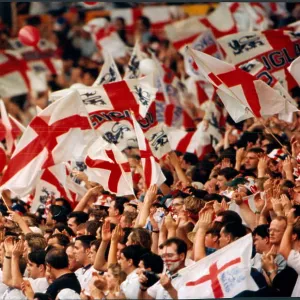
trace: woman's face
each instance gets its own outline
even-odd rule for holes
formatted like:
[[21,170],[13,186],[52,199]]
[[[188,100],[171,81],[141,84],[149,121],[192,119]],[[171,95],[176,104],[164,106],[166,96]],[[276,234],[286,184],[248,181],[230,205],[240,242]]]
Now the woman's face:
[[111,269],[109,268],[107,273],[105,275],[107,283],[108,290],[112,290],[115,289],[118,283],[117,279],[114,276]]

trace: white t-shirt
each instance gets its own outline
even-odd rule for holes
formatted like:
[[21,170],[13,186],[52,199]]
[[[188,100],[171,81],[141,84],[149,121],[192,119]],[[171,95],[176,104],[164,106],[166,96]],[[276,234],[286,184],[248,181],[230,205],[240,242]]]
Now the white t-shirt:
[[300,297],[300,253],[292,249],[288,257],[287,262],[288,266],[289,266],[295,270],[298,274],[298,278],[294,287],[291,297]]
[[94,268],[95,267],[91,266],[87,269],[83,267],[75,271],[75,275],[76,275],[79,282],[82,290],[84,290],[86,295],[90,295],[89,292],[89,287],[88,287],[90,280],[91,282],[93,272],[97,272],[98,273]]
[[0,300],[3,296],[3,295],[5,292],[9,287],[2,282],[3,280],[3,273],[1,267],[0,269]]
[[123,294],[125,295],[126,299],[138,299],[139,289],[140,288],[139,277],[136,272],[136,270],[133,271],[133,272],[129,274],[124,282],[120,285],[120,289]]
[[2,297],[1,300],[26,300],[26,298],[22,292],[21,290],[15,288],[11,288],[9,287],[5,292]]
[[[156,283],[147,290],[148,295],[155,299],[173,299],[169,294],[162,286],[159,281]],[[173,275],[172,274],[172,278],[171,282],[174,288],[177,290],[181,287],[182,287],[185,282],[184,283],[183,277],[180,273],[180,270],[179,272]]]
[[29,278],[24,278],[24,279],[29,281],[34,292],[37,293],[45,293],[49,285],[49,284],[46,278],[44,277],[42,278],[35,278],[37,279]]

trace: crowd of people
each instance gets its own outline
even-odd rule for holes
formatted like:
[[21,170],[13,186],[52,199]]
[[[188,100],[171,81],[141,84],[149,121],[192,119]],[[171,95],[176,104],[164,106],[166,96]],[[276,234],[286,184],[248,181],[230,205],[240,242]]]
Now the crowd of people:
[[[222,131],[223,135],[217,146],[200,160],[195,153],[172,151],[159,162],[166,179],[162,185],[146,187],[138,148],[130,147],[125,150],[132,172],[135,195],[117,196],[104,189],[99,183],[90,181],[83,170],[73,170],[73,178],[88,190],[73,208],[68,200],[63,198],[49,198],[45,207],[40,207],[36,212],[30,211],[30,205],[18,198],[9,198],[7,190],[0,206],[0,299],[178,299],[178,291],[185,281],[182,270],[213,254],[248,234],[253,234],[253,251],[251,259],[251,275],[258,287],[257,291],[245,290],[236,297],[300,297],[300,193],[300,114],[296,112],[291,123],[282,120],[275,116],[260,120],[252,118],[235,124],[228,114]],[[38,94],[27,94],[4,100],[8,112],[26,126],[35,114],[35,105],[43,109],[47,106],[49,93],[66,88],[78,82],[90,87],[97,79],[103,60],[90,34],[82,28],[84,24],[84,11],[64,6],[59,10],[51,11],[52,25],[46,27],[39,16],[28,16],[27,24],[37,26],[42,36],[57,44],[56,56],[62,58],[64,71],[59,76],[48,76],[48,90]],[[152,33],[149,18],[141,15],[133,32],[125,30],[125,21],[121,18],[114,20],[119,36],[128,47],[133,47],[135,39],[139,38],[144,48],[149,47],[155,50],[159,60],[181,78],[186,76],[182,56],[167,39],[156,36]],[[279,28],[299,19],[299,4],[292,5],[288,2],[285,16],[271,16],[273,28]],[[0,28],[0,49],[7,49],[7,42],[11,35],[11,28],[4,23]],[[189,103],[194,113],[194,122],[199,123],[205,112]],[[115,60],[122,76],[130,56]],[[299,106],[299,88],[295,88],[292,96]],[[63,16],[68,8],[73,15],[70,20]],[[20,10],[25,8],[18,4]]]

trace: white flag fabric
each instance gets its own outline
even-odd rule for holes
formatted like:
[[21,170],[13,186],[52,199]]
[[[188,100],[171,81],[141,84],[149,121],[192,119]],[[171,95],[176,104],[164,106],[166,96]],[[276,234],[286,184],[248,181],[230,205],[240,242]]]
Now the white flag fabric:
[[105,61],[101,69],[101,71],[98,77],[94,83],[93,85],[94,87],[99,86],[113,82],[121,81],[122,79],[116,64],[113,58],[110,53],[105,53]]
[[288,68],[288,70],[293,77],[295,79],[299,86],[300,86],[300,57],[298,57],[298,58],[294,60]]
[[35,193],[33,201],[31,205],[31,211],[35,212],[40,205],[46,205],[46,201],[49,196],[53,196],[55,198],[63,197],[69,202],[72,207],[75,207],[75,203],[79,199],[85,195],[86,189],[79,185],[74,182],[70,183],[71,179],[67,173],[67,169],[65,164],[58,164],[60,165],[55,165],[46,169],[42,172],[35,188]]
[[139,66],[142,59],[146,58],[147,56],[146,54],[142,52],[141,47],[141,45],[139,41],[137,41],[133,49],[130,60],[129,61],[127,67],[125,71],[124,79],[136,79],[142,76]]
[[143,166],[145,183],[148,188],[155,184],[159,187],[166,179],[162,171],[157,158],[153,154],[149,145],[148,141],[145,137],[143,132],[139,124],[133,115],[131,115],[138,143],[142,165]]
[[118,196],[130,195],[134,195],[131,171],[130,166],[128,160],[125,156],[114,144],[110,144],[105,141],[100,137],[90,146],[88,150],[88,154],[85,160],[87,167],[86,173],[90,181],[98,182],[102,185],[104,189]]
[[254,280],[250,275],[251,269],[252,239],[252,235],[249,234],[206,257],[179,272],[184,278],[185,283],[178,291],[178,299],[197,299],[200,295],[201,299],[212,298],[231,298],[246,290],[253,291],[257,291],[258,287]]
[[89,21],[82,29],[90,33],[95,41],[98,48],[102,51],[108,52],[115,58],[125,57],[127,53],[127,49],[125,43],[121,39],[117,33],[114,27],[104,18],[96,18]]
[[29,193],[32,188],[36,185],[36,181],[43,170],[57,164],[74,159],[79,160],[84,156],[91,140],[95,138],[95,132],[94,132],[85,107],[80,98],[80,95],[75,91],[71,91],[65,96],[50,105],[34,118],[29,125],[19,141],[1,181],[1,190],[8,189],[16,194],[21,196]]
[[188,49],[188,51],[195,61],[205,76],[217,89],[217,93],[220,97],[227,111],[235,122],[239,122],[248,118],[254,117],[271,116],[278,113],[289,113],[297,110],[297,108],[286,100],[276,91],[261,80],[256,80],[256,78],[250,74],[228,63],[224,62],[204,53],[194,50]]

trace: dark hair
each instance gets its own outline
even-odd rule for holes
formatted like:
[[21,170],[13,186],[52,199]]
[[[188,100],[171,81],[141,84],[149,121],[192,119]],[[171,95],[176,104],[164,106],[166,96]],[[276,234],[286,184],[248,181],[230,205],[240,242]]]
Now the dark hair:
[[101,224],[99,223],[101,222],[95,221],[87,221],[86,224],[86,231],[88,235],[91,235],[96,236],[98,228],[99,228]]
[[174,178],[171,171],[170,171],[165,168],[163,168],[161,169],[166,179],[164,183],[168,186],[171,187],[171,186],[174,182]]
[[257,235],[261,237],[262,238],[270,237],[269,236],[269,225],[267,224],[260,224],[262,225],[258,225],[253,231],[252,234],[253,236]]
[[264,150],[259,147],[252,147],[254,148],[250,148],[247,152],[249,153],[249,152],[258,154],[263,153],[264,153]]
[[129,202],[129,200],[125,197],[117,197],[115,200],[114,208],[119,211],[120,216],[122,213],[123,215],[124,209],[124,204]]
[[46,250],[38,250],[38,251],[34,251],[29,253],[28,256],[28,260],[33,263],[34,263],[38,266],[41,265],[45,265]]
[[55,269],[61,269],[68,268],[68,257],[66,253],[65,254],[65,250],[56,248],[52,248],[51,250],[47,252],[45,260],[46,262],[46,264],[48,264]]
[[192,153],[186,152],[183,157],[183,159],[185,162],[194,166],[198,163],[198,158],[196,154]]
[[134,244],[142,245],[141,246],[143,247],[150,250],[151,249],[152,241],[151,235],[149,231],[147,229],[143,228],[135,228],[132,230],[131,239]]
[[223,224],[230,223],[238,223],[242,224],[242,220],[239,214],[234,211],[228,210],[224,211],[223,211],[217,214],[218,218],[220,215],[222,218],[222,222]]
[[89,235],[82,235],[77,237],[76,236],[75,241],[80,241],[85,249],[90,248],[91,244],[91,242],[95,240],[96,239],[95,236]]
[[65,235],[61,233],[55,233],[57,234],[52,234],[54,235],[50,236],[49,240],[50,239],[56,238],[58,242],[58,244],[64,247],[66,247],[70,242],[69,238]]
[[164,264],[164,263],[161,257],[158,255],[150,252],[143,255],[142,255],[140,260],[143,261],[145,269],[150,268],[152,272],[158,274],[163,272]]
[[[51,233],[53,233],[55,230],[56,228],[59,232],[63,232],[65,230],[69,235],[75,237],[73,236],[77,236],[76,235],[70,227],[63,223],[57,223],[54,227]],[[48,233],[50,233],[49,231]]]
[[203,197],[203,201],[204,200],[207,202],[214,200],[216,200],[220,203],[222,201],[223,197],[221,195],[214,193],[210,194],[208,194]]
[[233,168],[229,167],[227,167],[223,169],[218,172],[219,177],[220,176],[224,176],[226,179],[228,181],[232,179],[238,175],[239,173],[238,171]]
[[96,80],[99,74],[99,72],[97,68],[83,68],[83,74],[86,73],[87,73],[93,78]]
[[89,215],[86,213],[82,211],[73,211],[75,212],[71,212],[68,216],[68,219],[73,218],[75,218],[75,222],[77,226],[78,225],[84,223],[88,221]]
[[123,228],[124,235],[120,242],[120,244],[125,245],[126,245],[127,241],[128,241],[128,237],[132,231],[132,228]]
[[90,247],[95,246],[96,251],[99,249],[101,241],[99,240],[95,240],[90,243]]
[[66,223],[67,219],[67,211],[65,207],[56,205],[51,205],[50,207],[50,211],[52,216],[53,217],[51,218],[57,222]]
[[230,234],[233,239],[237,239],[242,237],[246,235],[247,233],[246,227],[242,224],[238,222],[229,222],[231,223],[227,223],[223,226],[223,230],[225,234]]
[[139,19],[146,28],[147,29],[149,30],[151,27],[151,23],[149,18],[145,16],[140,16]]
[[185,257],[187,253],[187,244],[181,239],[175,237],[167,239],[162,245],[160,245],[161,250],[164,247],[169,246],[173,244],[176,244],[177,248],[177,254],[179,254],[184,253]]
[[148,252],[148,250],[139,245],[129,245],[131,246],[127,246],[121,250],[121,252],[127,260],[132,259],[134,267],[138,267],[142,255],[143,255]]
[[55,202],[58,201],[64,202],[63,203],[63,205],[62,206],[66,209],[67,213],[73,212],[72,211],[72,209],[70,204],[69,201],[64,198],[60,197],[58,198],[57,199],[56,197]]

